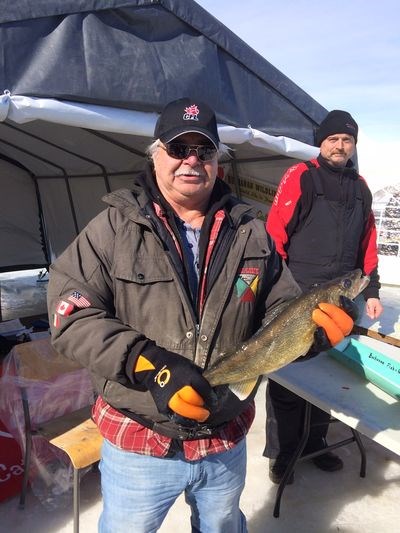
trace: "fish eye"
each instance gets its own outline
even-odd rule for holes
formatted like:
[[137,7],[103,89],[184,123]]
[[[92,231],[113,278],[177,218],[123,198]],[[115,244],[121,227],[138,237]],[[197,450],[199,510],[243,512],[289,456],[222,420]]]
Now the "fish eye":
[[352,286],[352,282],[349,278],[345,278],[347,279],[344,279],[342,284],[343,286],[343,288],[348,289]]

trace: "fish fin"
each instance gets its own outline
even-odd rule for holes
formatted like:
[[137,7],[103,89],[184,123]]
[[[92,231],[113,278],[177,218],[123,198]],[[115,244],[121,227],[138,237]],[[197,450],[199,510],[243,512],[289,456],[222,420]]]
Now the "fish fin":
[[253,391],[258,382],[258,378],[257,378],[237,383],[229,384],[230,391],[234,394],[242,401],[248,398]]

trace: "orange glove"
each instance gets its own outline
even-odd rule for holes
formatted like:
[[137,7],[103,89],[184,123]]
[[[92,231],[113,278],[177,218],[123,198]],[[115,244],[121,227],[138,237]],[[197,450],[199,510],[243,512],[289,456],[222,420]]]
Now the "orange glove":
[[318,309],[313,310],[312,317],[313,321],[319,326],[323,328],[332,346],[334,346],[343,340],[346,335],[349,335],[353,327],[354,323],[353,319],[342,309],[334,304],[326,303],[318,303]]
[[204,408],[204,399],[189,385],[183,387],[171,397],[168,403],[169,408],[176,413],[186,418],[192,419],[203,423],[209,416],[210,412]]

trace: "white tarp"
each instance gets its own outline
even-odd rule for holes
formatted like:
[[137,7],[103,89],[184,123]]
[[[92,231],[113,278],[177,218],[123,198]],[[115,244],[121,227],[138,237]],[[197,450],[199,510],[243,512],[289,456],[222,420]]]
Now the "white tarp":
[[[0,152],[6,160],[2,163],[9,171],[0,173],[0,181],[4,205],[0,215],[0,249],[6,252],[0,262],[1,268],[42,266],[59,254],[92,217],[105,207],[100,198],[107,192],[123,186],[129,187],[135,174],[144,168],[146,146],[150,144],[158,114],[50,99],[11,95],[7,90],[0,98]],[[235,179],[243,185],[243,196],[265,215],[268,208],[265,202],[270,199],[285,169],[296,159],[307,159],[319,153],[316,148],[290,138],[272,136],[252,128],[237,128],[229,125],[219,124],[220,140],[232,148],[232,158],[227,158],[223,164],[226,174],[231,174],[231,184],[235,188],[230,165],[235,162]],[[20,228],[18,235],[22,235],[22,228],[27,228],[23,241],[11,236],[11,227]],[[47,240],[48,258],[44,258],[42,248],[43,237]],[[18,162],[14,176],[11,171],[13,162]],[[39,211],[42,216],[42,233],[39,228]],[[17,190],[22,179],[26,188]],[[241,186],[237,183],[236,193],[240,194]],[[263,184],[268,188],[262,191]],[[37,253],[30,252],[33,247]]]
[[[148,137],[152,137],[158,114],[101,106],[62,101],[52,99],[34,98],[16,95],[12,96],[6,91],[0,98],[0,122],[8,119],[18,124],[22,124],[36,120],[41,120],[76,127]],[[219,124],[218,128],[221,142],[233,145],[246,143],[278,154],[301,159],[315,157],[319,149],[296,140],[281,136],[277,137],[269,135],[253,128],[240,128]]]

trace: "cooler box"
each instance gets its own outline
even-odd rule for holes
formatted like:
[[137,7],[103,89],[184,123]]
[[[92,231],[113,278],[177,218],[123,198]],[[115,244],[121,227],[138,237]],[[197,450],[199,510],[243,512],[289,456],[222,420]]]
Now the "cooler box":
[[[332,347],[327,353],[362,376],[369,381],[383,390],[396,399],[400,399],[400,349],[392,347],[391,355],[384,353],[376,348],[352,338],[346,347],[341,351]],[[383,343],[382,350],[386,347]],[[398,352],[398,359],[396,356]]]

